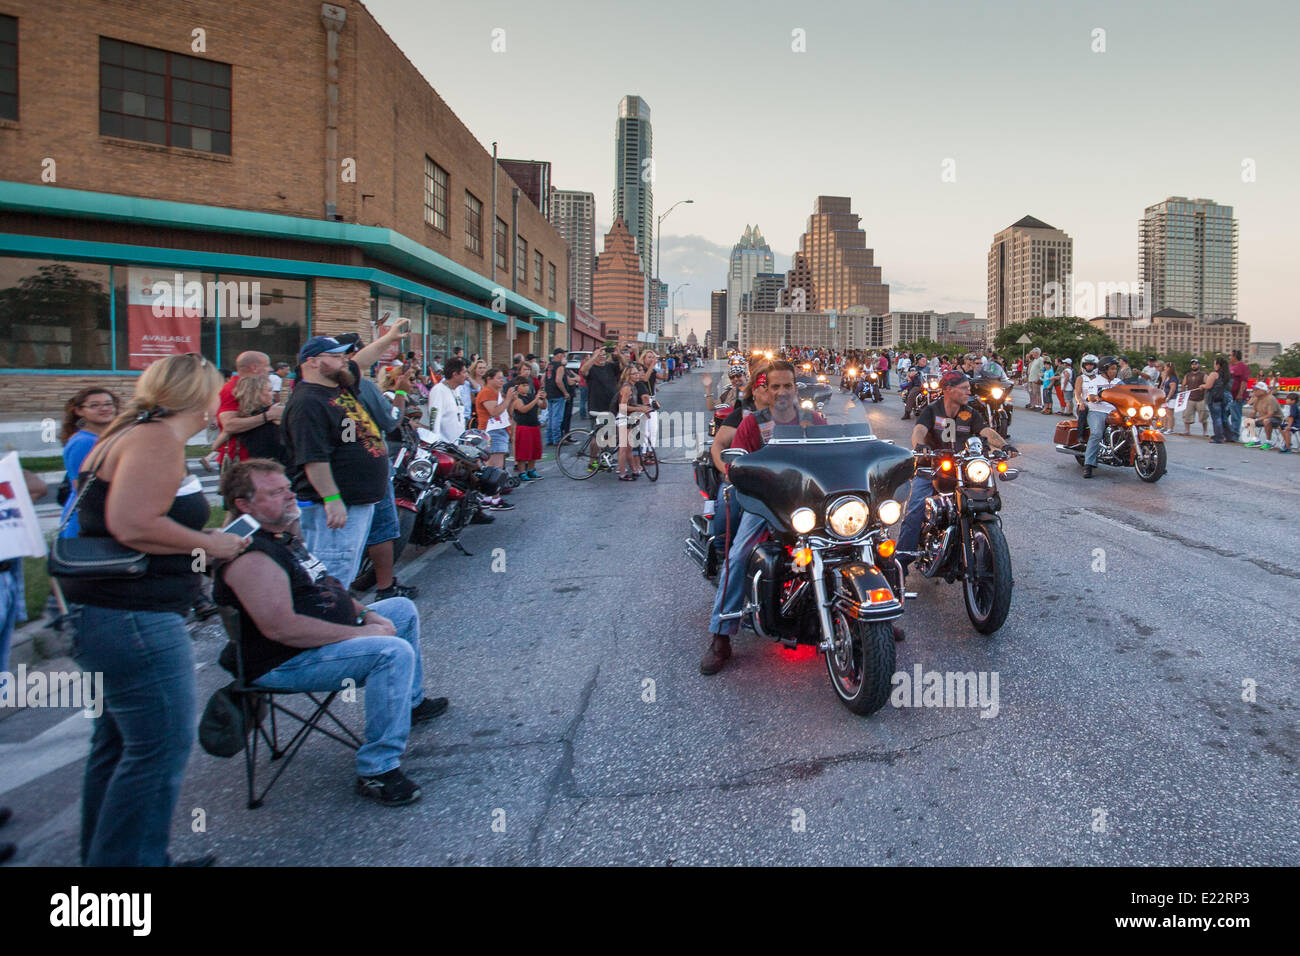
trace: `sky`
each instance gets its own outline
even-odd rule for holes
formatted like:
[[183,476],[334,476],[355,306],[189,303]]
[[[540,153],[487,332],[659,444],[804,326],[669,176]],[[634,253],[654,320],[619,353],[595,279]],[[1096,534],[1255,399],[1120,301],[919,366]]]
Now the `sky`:
[[682,331],[707,329],[710,290],[724,288],[728,254],[748,224],[758,224],[785,270],[818,195],[849,195],[897,310],[969,311],[986,316],[986,255],[994,233],[1029,214],[1065,231],[1074,239],[1075,283],[1133,282],[1137,277],[1137,227],[1145,207],[1175,195],[1233,205],[1239,224],[1238,318],[1252,325],[1252,340],[1292,342],[1300,337],[1300,311],[1292,294],[1300,207],[1300,127],[1297,123],[1299,13],[1290,1],[1160,2],[881,2],[692,0],[501,2],[497,0],[366,0],[367,8],[485,147],[495,140],[503,157],[551,161],[554,185],[596,194],[598,253],[613,217],[614,133],[619,99],[633,93],[649,103],[653,128],[656,214],[688,197],[663,223],[661,276],[676,295]]

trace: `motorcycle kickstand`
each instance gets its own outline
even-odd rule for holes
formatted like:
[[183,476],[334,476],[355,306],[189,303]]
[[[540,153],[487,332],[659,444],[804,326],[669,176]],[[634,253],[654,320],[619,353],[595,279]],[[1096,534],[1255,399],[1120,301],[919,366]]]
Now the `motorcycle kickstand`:
[[466,550],[458,538],[451,541],[452,545],[465,556],[472,556],[472,554]]

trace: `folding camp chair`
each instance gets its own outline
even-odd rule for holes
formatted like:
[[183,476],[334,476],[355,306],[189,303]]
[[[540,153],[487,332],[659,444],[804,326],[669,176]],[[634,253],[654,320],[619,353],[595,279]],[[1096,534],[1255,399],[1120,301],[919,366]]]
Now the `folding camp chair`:
[[[322,734],[353,750],[357,750],[364,743],[329,710],[341,688],[321,697],[321,693],[269,688],[250,683],[246,680],[240,638],[240,611],[223,605],[219,610],[234,655],[236,686],[231,690],[243,708],[246,719],[245,729],[250,737],[244,749],[249,810],[260,807],[270,790],[313,732]],[[283,761],[259,795],[256,788],[257,756],[259,736],[269,751],[271,762]],[[315,707],[306,718],[280,703],[276,698],[298,693],[308,698]],[[289,739],[281,743],[277,720],[277,712],[300,725]],[[345,736],[341,736],[321,723],[327,717]]]

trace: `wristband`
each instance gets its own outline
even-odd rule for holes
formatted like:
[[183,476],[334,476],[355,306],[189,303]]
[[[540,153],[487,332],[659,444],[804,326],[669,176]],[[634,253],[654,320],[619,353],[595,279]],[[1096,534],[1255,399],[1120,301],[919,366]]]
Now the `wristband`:
[[403,390],[396,390],[394,394],[400,396],[405,397],[409,396],[407,392]]
[[322,503],[330,503],[336,501],[341,501],[341,494],[336,494],[329,496],[322,496]]

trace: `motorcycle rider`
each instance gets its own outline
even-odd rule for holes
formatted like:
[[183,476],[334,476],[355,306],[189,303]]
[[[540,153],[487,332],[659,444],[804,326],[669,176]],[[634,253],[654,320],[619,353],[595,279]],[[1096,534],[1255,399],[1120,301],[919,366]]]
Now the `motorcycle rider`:
[[917,356],[915,363],[909,368],[903,397],[904,412],[900,420],[907,420],[911,418],[911,404],[918,389],[924,389],[925,377],[929,374],[926,357],[922,354]]
[[[911,438],[912,450],[919,453],[937,449],[963,450],[968,438],[979,436],[995,448],[1002,449],[1012,456],[1018,454],[1016,447],[1005,440],[991,427],[979,408],[970,407],[970,380],[962,371],[950,370],[940,380],[941,398],[922,409],[918,414]],[[919,545],[925,502],[933,487],[933,479],[915,474],[911,481],[906,508],[897,540],[899,559],[905,573],[913,559],[902,552],[914,552]]]
[[[731,655],[730,637],[739,630],[739,618],[723,619],[723,616],[741,611],[745,602],[746,569],[750,555],[768,529],[765,519],[756,514],[742,511],[738,525],[734,525],[731,543],[719,582],[710,624],[711,632],[710,645],[700,665],[701,675],[717,674]],[[775,360],[761,373],[755,375],[755,385],[763,377],[762,389],[767,393],[770,406],[744,418],[737,429],[730,446],[752,452],[764,447],[776,424],[797,424],[800,419],[794,367],[790,362]],[[813,424],[827,424],[823,416],[813,413]]]
[[[732,446],[736,432],[746,416],[770,407],[771,399],[767,386],[767,366],[758,368],[751,385],[738,396],[731,412],[718,428],[710,449],[713,464],[720,474],[725,475],[728,468],[721,457],[721,452]],[[738,529],[742,511],[733,494],[729,494],[730,484],[724,479],[719,485],[710,532],[713,535],[725,535]],[[724,548],[729,543],[724,540]]]
[[1085,356],[1085,370],[1082,392],[1087,409],[1088,439],[1085,456],[1084,478],[1092,478],[1094,466],[1097,462],[1101,440],[1104,434],[1107,415],[1115,410],[1113,404],[1101,400],[1099,396],[1103,390],[1121,384],[1119,377],[1119,362],[1115,357],[1105,356],[1098,363],[1098,370],[1088,373],[1086,362],[1092,356]]
[[1088,435],[1087,404],[1083,395],[1083,384],[1086,378],[1096,373],[1098,358],[1095,354],[1089,353],[1083,356],[1080,364],[1081,370],[1074,380],[1073,386],[1076,411],[1078,438],[1080,442],[1086,441]]

